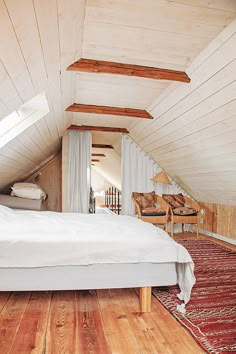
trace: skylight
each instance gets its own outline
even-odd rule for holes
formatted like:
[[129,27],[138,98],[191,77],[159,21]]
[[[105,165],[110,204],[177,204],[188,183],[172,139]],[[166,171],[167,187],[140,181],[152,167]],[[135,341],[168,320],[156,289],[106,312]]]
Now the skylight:
[[2,147],[21,133],[26,129],[39,120],[45,116],[49,111],[48,102],[44,91],[21,106],[18,110],[13,112],[4,118],[0,122],[0,148]]

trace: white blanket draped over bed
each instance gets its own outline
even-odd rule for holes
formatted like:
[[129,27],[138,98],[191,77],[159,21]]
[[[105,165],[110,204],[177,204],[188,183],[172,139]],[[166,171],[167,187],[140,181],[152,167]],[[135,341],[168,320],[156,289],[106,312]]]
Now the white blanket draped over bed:
[[2,214],[0,208],[0,267],[4,268],[41,267],[67,265],[86,265],[102,263],[140,263],[144,262],[155,263],[175,262],[180,289],[185,303],[189,300],[191,289],[195,281],[193,270],[194,266],[191,257],[185,248],[171,239],[163,230],[148,223],[143,222],[133,217],[125,216],[69,213],[22,211],[10,211]]

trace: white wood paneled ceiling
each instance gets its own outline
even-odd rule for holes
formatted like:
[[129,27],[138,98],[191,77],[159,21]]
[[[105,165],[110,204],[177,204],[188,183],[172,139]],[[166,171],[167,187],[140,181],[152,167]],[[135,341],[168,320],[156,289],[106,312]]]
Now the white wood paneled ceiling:
[[[96,125],[128,128],[130,136],[191,194],[200,200],[236,205],[236,133],[235,101],[236,45],[236,0],[180,0],[176,1],[160,0],[20,0],[0,0],[0,120],[41,92],[46,92],[50,111],[47,115],[0,149],[0,190],[16,180],[21,180],[40,168],[43,164],[58,153],[61,147],[61,138],[68,126],[72,124]],[[192,83],[184,83],[102,74],[66,72],[67,67],[82,57],[86,58],[187,71]],[[148,110],[154,117],[152,121],[143,119],[80,113],[65,112],[66,107],[74,103],[136,108]],[[116,153],[120,151],[118,135],[93,133],[93,140],[108,145],[112,140]],[[117,158],[108,157],[99,167],[101,173],[102,167],[107,175]]]
[[86,8],[86,12],[83,41],[83,57],[92,59],[97,58],[104,60],[116,61],[126,63],[168,68],[178,70],[184,70],[192,61],[226,25],[230,23],[235,17],[235,1],[215,1],[193,0],[179,1],[153,0],[139,1],[121,0],[116,1],[104,0],[88,0]]

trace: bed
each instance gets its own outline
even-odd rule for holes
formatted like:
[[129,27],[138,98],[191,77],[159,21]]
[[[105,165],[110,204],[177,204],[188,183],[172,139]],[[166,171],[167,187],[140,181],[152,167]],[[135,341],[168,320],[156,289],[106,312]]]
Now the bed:
[[193,272],[194,266],[191,257],[185,248],[174,241],[161,229],[132,217],[127,216],[48,212],[24,211],[16,211],[0,205],[0,291],[47,290],[96,289],[109,288],[125,288],[136,287],[140,288],[140,295],[141,311],[151,311],[151,286],[167,286],[179,283],[180,291],[179,297],[185,304],[189,301],[192,287],[195,281]]

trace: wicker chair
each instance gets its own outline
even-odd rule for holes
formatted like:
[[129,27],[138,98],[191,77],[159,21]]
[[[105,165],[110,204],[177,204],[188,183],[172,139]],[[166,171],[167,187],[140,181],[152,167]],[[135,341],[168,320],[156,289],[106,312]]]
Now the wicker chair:
[[167,197],[165,196],[171,196],[175,197],[177,195],[165,195],[163,194],[162,196],[169,205],[170,206],[171,224],[171,236],[173,239],[174,229],[174,224],[178,224],[178,223],[182,224],[182,232],[184,232],[184,224],[193,224],[196,226],[197,240],[199,236],[199,214],[200,208],[197,202],[194,201],[190,198],[186,196],[181,195],[181,196],[184,200],[184,205],[195,210],[196,211],[194,214],[190,215],[176,215],[174,212],[175,207],[169,203],[168,202],[165,198]]
[[165,211],[165,215],[151,216],[146,216],[142,215],[142,208],[135,198],[134,195],[138,193],[133,192],[135,193],[132,193],[132,199],[135,205],[135,212],[138,216],[138,218],[146,222],[153,223],[151,224],[158,225],[164,225],[164,229],[167,233],[167,225],[170,215],[170,210],[169,212],[170,207],[169,206],[161,196],[155,194],[154,197],[154,201],[160,205],[160,209],[164,211]]

